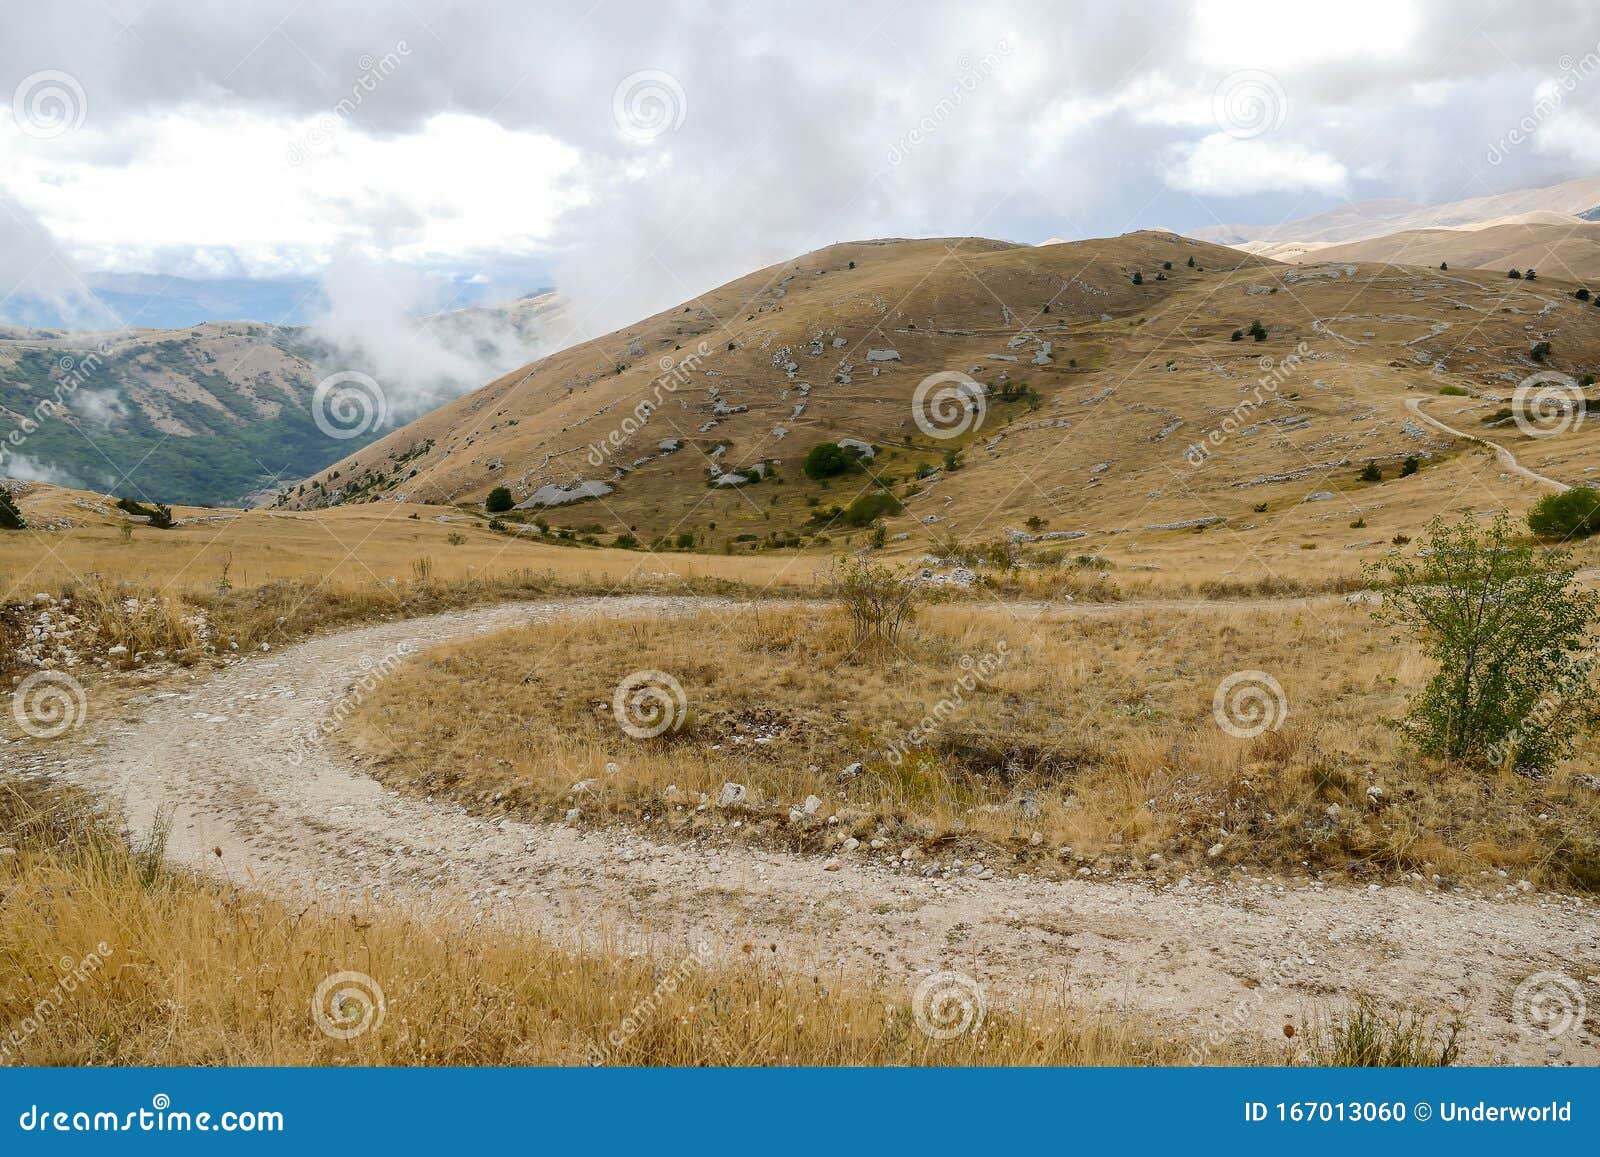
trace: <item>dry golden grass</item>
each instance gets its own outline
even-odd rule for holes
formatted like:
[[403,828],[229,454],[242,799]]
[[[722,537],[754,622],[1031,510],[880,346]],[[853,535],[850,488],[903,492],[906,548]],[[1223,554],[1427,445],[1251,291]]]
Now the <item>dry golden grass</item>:
[[[1048,874],[1085,866],[1168,878],[1199,866],[1255,865],[1286,872],[1418,872],[1465,885],[1499,869],[1548,887],[1600,887],[1600,796],[1571,779],[1600,758],[1600,743],[1590,736],[1573,759],[1546,782],[1485,775],[1412,755],[1392,725],[1427,675],[1421,656],[1375,627],[1366,608],[1337,603],[1278,610],[1226,610],[1157,617],[1109,606],[1069,617],[969,604],[926,608],[887,659],[857,654],[841,613],[772,607],[688,620],[546,624],[433,651],[403,668],[366,698],[347,731],[382,780],[412,791],[448,794],[479,810],[510,810],[553,819],[575,805],[589,818],[615,817],[687,834],[776,842],[829,852],[847,837],[887,840],[886,857],[913,843],[948,854],[987,848],[991,862]],[[1250,739],[1227,734],[1213,716],[1213,694],[1226,675],[1264,670],[1281,684],[1289,711],[1281,726]],[[613,713],[612,694],[627,674],[664,671],[680,683],[686,703],[679,728],[645,740],[625,735]],[[700,803],[730,781],[748,785],[754,807],[735,815]],[[788,809],[813,794],[822,801],[817,815],[792,821]],[[859,760],[865,773],[842,783],[837,773]]]
[[[0,791],[0,843],[17,851],[0,859],[0,1063],[45,1065],[384,1064],[391,1065],[1184,1064],[1188,1042],[1152,1034],[1119,1015],[1088,1015],[1053,1000],[1029,1001],[1020,1012],[990,1008],[980,1028],[947,1042],[917,1029],[905,990],[843,975],[780,973],[763,945],[699,955],[698,946],[663,946],[651,956],[628,956],[605,944],[580,953],[510,930],[384,914],[360,918],[289,906],[164,870],[155,854],[136,855],[78,806],[42,792]],[[382,1022],[345,1041],[321,1033],[312,1016],[313,996],[326,977],[344,970],[365,973],[381,987],[386,1005]],[[354,1001],[329,1012],[346,1023],[359,1023],[364,1009]],[[1257,1058],[1223,1048],[1209,1062],[1236,1063]]]

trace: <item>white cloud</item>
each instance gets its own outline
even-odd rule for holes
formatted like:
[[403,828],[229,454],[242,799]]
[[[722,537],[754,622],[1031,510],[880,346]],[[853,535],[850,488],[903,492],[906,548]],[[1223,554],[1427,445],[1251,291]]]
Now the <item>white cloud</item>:
[[1176,145],[1165,179],[1174,188],[1204,196],[1245,196],[1266,193],[1309,191],[1335,195],[1347,192],[1348,176],[1347,167],[1326,153],[1307,149],[1298,144],[1262,138],[1240,140],[1223,133],[1213,133],[1193,145]]

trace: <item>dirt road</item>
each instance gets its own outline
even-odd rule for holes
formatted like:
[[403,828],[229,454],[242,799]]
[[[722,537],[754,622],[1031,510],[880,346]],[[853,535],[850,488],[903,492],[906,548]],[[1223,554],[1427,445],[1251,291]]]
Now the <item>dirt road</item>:
[[1523,982],[1580,994],[1600,1009],[1600,922],[1581,900],[1550,895],[1495,901],[1404,886],[1360,889],[1263,880],[1157,888],[1137,882],[933,879],[854,861],[828,872],[819,858],[655,841],[626,831],[590,832],[474,817],[452,803],[404,797],[385,789],[326,746],[318,727],[363,674],[429,646],[553,617],[683,614],[717,604],[697,599],[632,597],[511,604],[347,630],[264,654],[136,702],[89,747],[44,746],[57,773],[122,801],[135,828],[171,812],[170,859],[246,885],[346,906],[450,907],[525,922],[562,941],[593,941],[602,935],[664,949],[702,938],[729,955],[746,943],[777,944],[781,959],[796,968],[834,964],[865,966],[910,984],[926,970],[949,968],[977,977],[995,1002],[1032,985],[1064,990],[1087,1003],[1142,1010],[1199,1031],[1241,1029],[1281,1039],[1281,1026],[1349,992],[1459,1006],[1471,1022],[1470,1056],[1478,1060],[1600,1062],[1600,1045],[1592,1021],[1554,1040],[1517,1028],[1512,996]]

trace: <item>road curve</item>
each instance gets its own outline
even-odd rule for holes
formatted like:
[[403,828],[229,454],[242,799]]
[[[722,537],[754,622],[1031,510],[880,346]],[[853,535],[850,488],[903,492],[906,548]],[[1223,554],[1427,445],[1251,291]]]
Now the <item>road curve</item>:
[[346,909],[379,905],[513,920],[559,941],[672,947],[703,939],[730,956],[747,943],[775,944],[786,965],[862,967],[909,985],[928,969],[957,969],[979,979],[996,1002],[1038,985],[1066,991],[1085,1003],[1141,1011],[1200,1033],[1233,1029],[1281,1040],[1281,1027],[1353,991],[1466,1010],[1472,1059],[1546,1063],[1554,1046],[1565,1061],[1600,1062],[1600,1041],[1589,1024],[1553,1042],[1517,1028],[1511,995],[1531,974],[1571,975],[1600,1006],[1600,925],[1582,900],[1553,896],[1497,901],[1400,886],[1360,889],[1267,880],[1159,888],[1133,881],[941,880],[905,875],[850,858],[835,872],[813,857],[658,840],[623,829],[594,831],[475,817],[453,803],[403,796],[382,787],[318,739],[304,743],[357,679],[388,657],[523,624],[560,618],[677,615],[732,605],[688,597],[625,597],[514,603],[350,629],[250,657],[223,671],[195,675],[188,688],[143,697],[86,745],[49,749],[57,774],[121,801],[135,830],[170,812],[169,859],[250,887]]
[[1486,438],[1461,431],[1424,412],[1421,406],[1422,399],[1410,398],[1405,400],[1407,408],[1420,419],[1441,430],[1456,437],[1488,446],[1495,451],[1498,459],[1509,471],[1538,484],[1548,486],[1559,492],[1563,492],[1571,488],[1568,484],[1538,473],[1520,464],[1512,452],[1502,445]]

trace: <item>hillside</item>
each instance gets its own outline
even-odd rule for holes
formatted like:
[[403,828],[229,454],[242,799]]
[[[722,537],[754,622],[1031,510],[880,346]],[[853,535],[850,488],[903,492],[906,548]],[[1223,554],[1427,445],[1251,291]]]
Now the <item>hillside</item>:
[[1281,260],[1293,262],[1379,262],[1436,267],[1442,261],[1457,269],[1485,269],[1499,271],[1533,268],[1542,274],[1581,283],[1600,283],[1600,222],[1575,221],[1558,223],[1530,222],[1497,224],[1479,228],[1413,230],[1344,244],[1307,246],[1297,253],[1290,252],[1290,243],[1275,243],[1267,252]]
[[1342,243],[1413,230],[1474,227],[1524,215],[1546,223],[1571,223],[1576,220],[1595,220],[1600,207],[1600,178],[1581,178],[1542,188],[1520,190],[1426,206],[1399,200],[1371,200],[1347,203],[1322,214],[1274,225],[1219,225],[1194,230],[1196,238],[1241,247],[1250,243],[1292,242]]
[[[0,473],[169,502],[224,506],[258,499],[278,481],[304,478],[384,431],[339,427],[337,439],[318,426],[312,403],[318,383],[333,371],[371,369],[364,350],[337,348],[308,329],[246,322],[211,322],[179,330],[141,329],[101,332],[0,328],[0,437],[10,436]],[[554,304],[549,294],[496,309],[473,308],[435,316],[426,322],[440,347],[460,351],[464,364],[496,363],[498,339],[511,349],[530,348]],[[470,377],[427,383],[423,394],[446,399],[478,383]],[[390,408],[390,426],[416,413],[395,397]]]
[[[756,273],[620,331],[518,370],[355,453],[284,499],[306,507],[374,500],[480,505],[493,487],[506,486],[524,517],[572,538],[665,538],[724,552],[849,540],[882,512],[889,540],[917,550],[950,533],[969,544],[1008,536],[1094,552],[1186,558],[1207,526],[1222,536],[1204,548],[1217,567],[1287,573],[1326,570],[1332,559],[1303,552],[1320,548],[1351,564],[1448,508],[1526,508],[1541,488],[1413,415],[1410,400],[1448,424],[1490,430],[1543,473],[1576,480],[1600,467],[1588,427],[1533,440],[1501,420],[1516,383],[1543,368],[1583,373],[1600,365],[1600,312],[1556,278],[1510,283],[1502,274],[1343,264],[1285,265],[1165,233],[1031,248],[977,239],[861,242],[835,246]],[[957,371],[984,388],[982,421],[949,438],[919,425],[913,399],[925,377]],[[873,457],[830,479],[808,479],[801,466],[815,445],[846,439],[873,446]],[[1378,462],[1384,482],[1357,481],[1367,459]],[[1552,343],[1544,363],[1530,355],[1541,341]],[[1243,334],[1259,318],[1264,340]],[[1408,457],[1421,469],[1399,477]]]

